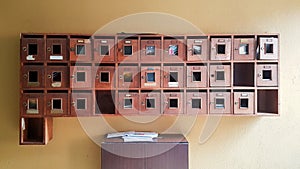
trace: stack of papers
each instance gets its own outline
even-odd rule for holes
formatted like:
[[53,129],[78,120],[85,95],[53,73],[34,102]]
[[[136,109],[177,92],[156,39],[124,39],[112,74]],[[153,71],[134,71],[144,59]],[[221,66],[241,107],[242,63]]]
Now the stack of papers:
[[158,137],[158,133],[154,132],[140,132],[130,131],[126,132],[109,133],[106,138],[111,138],[122,137],[125,143],[126,142],[153,142],[153,138],[154,138]]

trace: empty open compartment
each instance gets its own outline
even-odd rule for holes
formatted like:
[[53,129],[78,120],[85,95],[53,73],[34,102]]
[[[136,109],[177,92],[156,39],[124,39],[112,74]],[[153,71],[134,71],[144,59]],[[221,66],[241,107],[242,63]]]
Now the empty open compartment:
[[254,87],[254,71],[255,71],[254,67],[254,63],[234,63],[233,74],[233,85],[236,86],[241,86]]
[[115,91],[111,90],[112,91],[106,90],[104,91],[96,91],[95,94],[96,103],[95,104],[95,114],[115,114]]
[[257,114],[263,113],[270,114],[278,114],[278,90],[258,90],[257,93]]

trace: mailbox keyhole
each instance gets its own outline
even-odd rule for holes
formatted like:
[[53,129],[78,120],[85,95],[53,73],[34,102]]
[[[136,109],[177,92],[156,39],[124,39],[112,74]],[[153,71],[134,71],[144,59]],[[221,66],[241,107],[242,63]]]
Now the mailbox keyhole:
[[86,54],[86,50],[85,45],[76,45],[76,55],[85,55]]
[[240,101],[240,108],[248,108],[249,104],[248,106],[249,102],[249,99],[247,98],[241,98]]
[[124,72],[123,76],[124,80],[124,82],[133,82],[133,80],[132,76],[133,76],[131,72]]
[[81,110],[85,110],[86,108],[86,99],[84,98],[80,98],[82,99],[77,99],[76,102],[76,109]]
[[37,55],[38,51],[38,45],[36,44],[28,44],[28,55]]
[[200,45],[194,45],[193,48],[193,55],[201,55],[202,51],[202,46]]
[[224,81],[225,79],[225,72],[223,71],[216,71],[216,80],[219,80]]
[[193,80],[193,82],[201,82],[201,72],[192,72]]
[[61,82],[62,80],[62,73],[60,72],[52,72],[52,82]]
[[192,99],[192,108],[199,109],[201,109],[201,99]]
[[62,99],[52,99],[52,110],[56,109],[57,110],[61,110],[62,108]]
[[169,82],[178,82],[178,72],[170,72],[169,77]]
[[273,50],[273,44],[265,44],[265,53],[268,54],[273,54],[274,50],[273,52],[274,48]]
[[109,46],[107,45],[100,45],[100,55],[107,55],[105,56],[109,55]]
[[85,82],[86,80],[86,73],[84,72],[76,72],[76,81],[79,82]]
[[147,109],[151,108],[155,108],[155,99],[153,98],[147,98],[146,101],[146,107]]
[[170,98],[169,101],[169,108],[178,108],[179,107],[178,104],[179,106],[178,102],[178,98]]
[[124,46],[124,55],[132,55],[133,54],[133,50],[132,46]]
[[225,99],[223,98],[216,98],[215,101],[215,108],[218,109],[224,109],[225,107]]
[[38,71],[29,71],[28,76],[29,76],[28,81],[29,82],[38,82]]
[[155,55],[155,46],[146,46],[146,55]]
[[125,98],[124,101],[124,109],[132,109],[132,99],[130,98]]
[[272,71],[270,70],[263,70],[262,73],[262,79],[265,80],[272,80]]
[[61,53],[61,45],[53,45],[52,48],[52,54],[55,55],[60,55]]
[[153,72],[149,73],[146,73],[146,81],[149,82],[155,82],[155,73]]
[[248,55],[249,53],[249,44],[240,44],[239,50],[239,54],[242,55]]
[[170,56],[178,56],[178,45],[169,45],[169,47],[168,52]]
[[217,54],[226,54],[226,45],[224,44],[218,44],[217,47]]
[[34,98],[30,98],[29,100],[28,98],[28,108],[26,109],[31,110],[37,110],[38,108],[38,99]]
[[111,73],[107,72],[101,72],[100,75],[100,82],[109,82],[109,74]]

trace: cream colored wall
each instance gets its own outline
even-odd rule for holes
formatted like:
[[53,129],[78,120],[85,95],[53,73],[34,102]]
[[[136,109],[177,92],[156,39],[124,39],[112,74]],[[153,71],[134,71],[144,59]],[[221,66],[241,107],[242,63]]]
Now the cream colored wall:
[[[50,169],[93,169],[100,168],[100,159],[99,146],[88,137],[76,118],[55,118],[54,123],[54,139],[46,146],[19,146],[18,142],[19,84],[18,78],[19,72],[19,32],[45,32],[92,33],[102,26],[113,20],[126,15],[141,12],[166,12],[186,19],[201,29],[204,33],[253,33],[276,32],[281,33],[281,60],[280,105],[281,117],[223,117],[215,133],[203,144],[199,144],[199,137],[205,121],[205,117],[197,118],[187,137],[190,142],[190,169],[218,169],[222,168],[239,169],[264,169],[268,168],[279,169],[300,169],[300,113],[299,109],[300,93],[300,76],[299,72],[300,58],[300,40],[300,0],[255,0],[251,1],[237,0],[154,0],[150,1],[136,0],[117,1],[113,0],[108,1],[94,0],[53,0],[49,1],[33,0],[20,1],[16,0],[7,0],[0,5],[0,75],[1,79],[0,88],[0,116],[0,169],[14,169],[18,168],[27,169],[37,168]],[[159,119],[158,124],[154,123],[143,125],[129,122],[119,117],[107,117],[107,121],[113,125],[115,129],[125,129],[147,130],[154,129],[160,131],[165,131],[167,127],[176,121],[176,117],[166,117]],[[172,131],[184,131],[189,125],[189,119],[184,118],[174,125]],[[103,128],[102,133],[109,129]]]

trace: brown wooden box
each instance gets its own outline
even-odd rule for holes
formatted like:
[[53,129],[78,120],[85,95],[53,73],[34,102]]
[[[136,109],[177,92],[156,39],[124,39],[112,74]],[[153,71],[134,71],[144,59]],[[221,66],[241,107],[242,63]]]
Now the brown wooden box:
[[186,95],[186,114],[196,115],[197,114],[207,114],[207,93],[205,92],[187,92]]
[[229,65],[210,65],[210,86],[230,86],[231,84],[231,66]]
[[210,105],[209,103],[210,109],[210,114],[232,114],[231,109],[231,96],[230,92],[211,92],[210,95]]
[[256,66],[257,72],[257,76],[256,80],[257,86],[278,86],[278,65],[276,64],[260,64]]
[[99,65],[101,66],[95,67],[95,75],[93,77],[95,78],[95,82],[94,84],[96,89],[103,89],[103,88],[107,89],[111,89],[115,87],[115,81],[114,79],[116,75],[115,68],[114,66],[103,66]]
[[139,94],[135,92],[119,92],[118,110],[119,114],[125,114],[123,115],[130,114],[139,114],[139,108],[140,104],[139,99]]
[[231,38],[211,38],[211,57],[210,55],[211,60],[230,60],[231,58]]
[[187,61],[205,61],[207,60],[209,55],[208,48],[208,41],[207,37],[201,37],[203,38],[187,39]]
[[187,72],[186,76],[187,78],[186,83],[186,87],[191,88],[200,88],[207,87],[207,66],[187,66]]
[[161,93],[159,92],[145,92],[140,94],[140,113],[143,114],[160,114],[161,112]]
[[162,49],[161,44],[161,40],[159,39],[148,39],[146,40],[141,40],[141,54],[140,59],[141,57],[141,62],[160,62],[161,60],[161,51]]
[[161,76],[160,66],[142,66],[141,69],[141,88],[149,88],[147,89],[156,88],[160,88]]
[[70,87],[73,88],[91,88],[91,84],[92,82],[91,78],[92,72],[91,66],[71,66],[70,69]]
[[74,91],[76,92],[72,92],[70,97],[71,99],[70,103],[71,115],[74,116],[89,116],[93,114],[93,95],[92,93],[84,92],[80,92]]
[[182,88],[184,85],[184,77],[183,66],[164,66],[163,78],[163,87],[166,88]]
[[24,116],[41,116],[45,114],[44,111],[44,94],[42,93],[23,93],[21,99],[21,105],[22,103],[21,110],[21,115]]
[[139,88],[140,86],[140,76],[139,67],[137,66],[129,66],[123,65],[118,67],[118,87],[121,88]]
[[116,61],[115,60],[115,42],[114,37],[110,38],[104,37],[102,38],[95,38],[94,41],[94,61],[98,63],[104,63],[108,62],[108,63]]
[[118,40],[118,44],[117,57],[119,62],[137,62],[138,60],[139,50],[139,46],[138,39],[131,39],[128,38],[124,39],[120,39]]
[[69,79],[70,81],[69,68],[66,66],[48,66],[46,69],[46,88],[50,88],[54,89],[61,88],[69,88],[70,86],[70,84]]
[[234,114],[254,114],[254,92],[234,92]]
[[45,87],[45,75],[44,68],[43,66],[35,65],[26,65],[21,68],[22,70],[20,71],[22,71],[20,75],[22,77],[20,77],[22,85],[22,88],[29,88],[27,89],[33,88],[31,89],[37,88],[41,88]]
[[278,49],[278,38],[270,37],[261,37],[259,38],[259,42],[260,52],[259,59],[271,60],[275,60],[278,59],[279,50]]
[[164,106],[164,114],[183,114],[184,112],[184,103],[183,92],[164,92],[163,96]]
[[255,56],[255,39],[253,38],[235,38],[234,41],[234,60],[254,60]]
[[183,62],[185,59],[185,45],[183,40],[181,39],[164,39],[164,52],[163,61],[166,62]]
[[68,61],[67,43],[67,38],[65,37],[59,37],[53,38],[55,37],[48,37],[46,41],[46,53],[47,61]]
[[69,98],[68,93],[48,93],[46,96],[46,112],[47,116],[67,116],[69,112],[68,106],[69,104]]
[[87,62],[91,61],[91,41],[89,37],[75,37],[70,39],[70,60],[75,62]]
[[24,62],[41,62],[45,61],[45,48],[44,46],[45,42],[43,36],[44,35],[40,35],[35,36],[23,37],[21,40],[21,61]]

